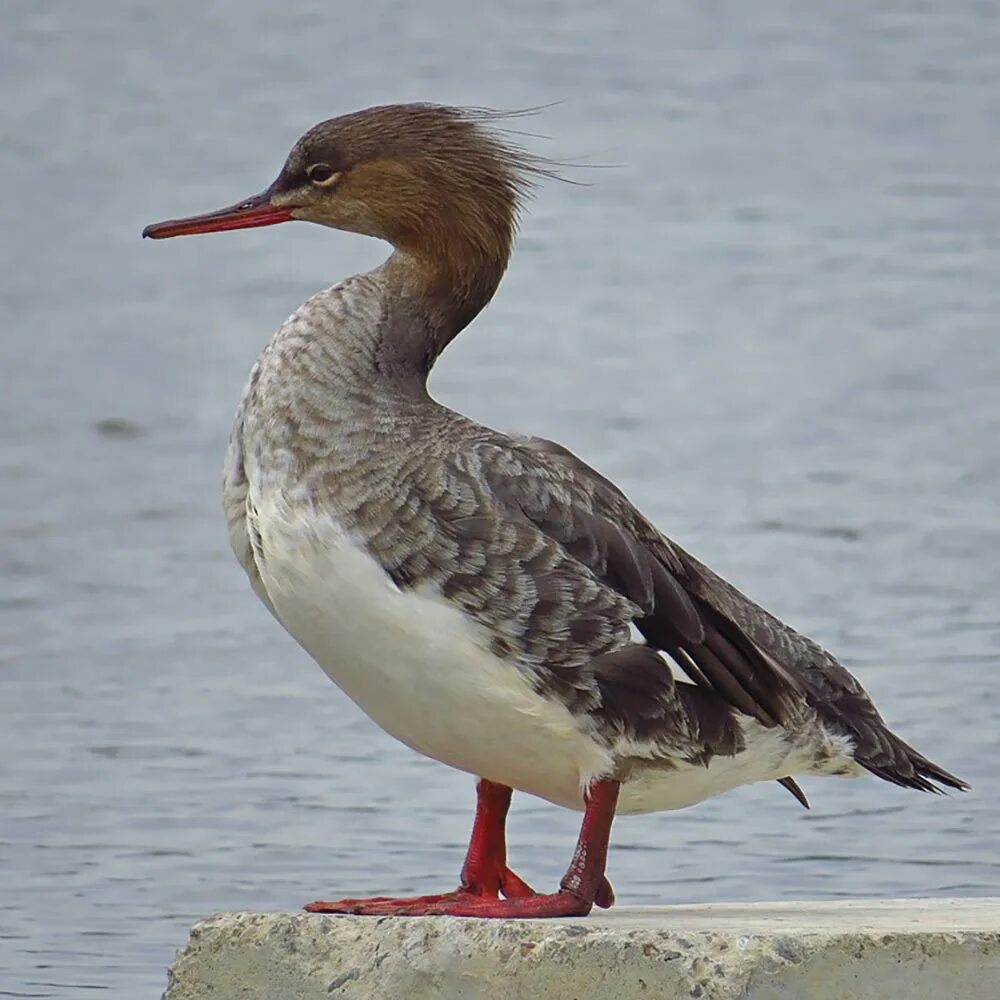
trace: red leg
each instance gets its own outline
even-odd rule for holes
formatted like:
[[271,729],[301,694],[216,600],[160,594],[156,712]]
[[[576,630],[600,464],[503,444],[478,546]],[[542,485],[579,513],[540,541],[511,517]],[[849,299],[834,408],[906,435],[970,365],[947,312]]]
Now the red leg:
[[[505,860],[494,864],[489,886],[480,881],[474,884],[489,891],[475,892],[471,883],[466,889],[466,869],[463,869],[463,889],[442,896],[407,899],[340,900],[335,903],[310,904],[306,909],[315,912],[335,912],[371,915],[444,915],[511,918],[531,918],[587,915],[594,904],[607,907],[613,903],[614,895],[605,875],[609,838],[620,786],[616,781],[605,780],[592,783],[587,792],[584,816],[573,858],[557,892],[547,895],[525,894],[515,891],[507,895],[507,878],[500,873],[498,888],[503,888],[508,898],[500,900],[492,882],[498,871],[507,872],[512,880],[517,878],[506,869]],[[481,791],[476,823],[466,864],[469,871],[481,872],[484,848],[493,848],[492,859],[497,857],[496,843],[486,835],[495,831],[495,824],[485,823],[490,808],[482,800],[490,798]],[[502,804],[502,814],[505,818],[511,790],[506,789],[506,800]],[[477,840],[481,813],[484,814],[484,829]],[[516,890],[524,886],[518,878],[512,888]]]
[[506,897],[532,895],[534,891],[506,866],[505,826],[512,794],[510,787],[481,778],[477,784],[477,808],[472,834],[461,874],[460,891],[476,896],[497,898],[501,893]]
[[405,898],[379,897],[312,902],[304,907],[309,912],[344,913],[393,913],[397,907],[424,905],[484,898],[497,900],[501,892],[507,898],[531,896],[535,892],[506,866],[505,824],[512,793],[511,787],[481,779],[477,784],[477,808],[469,846],[462,870],[460,887],[452,892]]

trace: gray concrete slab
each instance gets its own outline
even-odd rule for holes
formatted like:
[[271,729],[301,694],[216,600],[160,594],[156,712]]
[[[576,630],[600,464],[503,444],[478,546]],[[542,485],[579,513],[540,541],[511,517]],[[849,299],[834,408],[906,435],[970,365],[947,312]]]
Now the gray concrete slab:
[[549,921],[495,921],[444,917],[376,918],[250,913],[220,914],[196,925],[173,967],[164,1000],[425,1000],[578,1000],[656,997],[726,1000],[1000,1000],[1000,899],[916,899],[910,900],[728,904],[618,909],[584,918]]

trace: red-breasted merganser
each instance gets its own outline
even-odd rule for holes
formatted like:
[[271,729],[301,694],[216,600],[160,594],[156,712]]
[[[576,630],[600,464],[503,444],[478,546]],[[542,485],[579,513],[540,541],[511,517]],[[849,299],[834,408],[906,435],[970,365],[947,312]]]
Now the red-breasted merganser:
[[[890,732],[861,684],[828,652],[766,612],[656,529],[618,488],[563,447],[540,438],[507,436],[470,420],[431,399],[425,384],[437,356],[491,299],[509,260],[520,202],[545,165],[504,140],[491,113],[415,104],[372,108],[317,124],[296,143],[276,180],[263,192],[223,211],[150,225],[143,234],[155,239],[303,220],[384,239],[395,248],[385,264],[313,296],[283,324],[254,365],[237,412],[225,466],[224,499],[230,542],[258,597],[340,688],[385,730],[420,753],[479,777],[476,817],[458,890],[429,897],[324,900],[305,907],[312,912],[530,917],[581,915],[614,902],[605,869],[613,815],[683,808],[752,781],[778,780],[805,803],[792,775],[872,775],[925,792],[968,786]],[[558,891],[537,895],[506,864],[505,823],[513,788],[584,813],[577,847]]]

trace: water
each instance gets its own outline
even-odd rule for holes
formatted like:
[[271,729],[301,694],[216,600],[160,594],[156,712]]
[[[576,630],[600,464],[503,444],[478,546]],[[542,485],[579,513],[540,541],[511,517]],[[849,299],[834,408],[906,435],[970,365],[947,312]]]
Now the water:
[[[558,438],[615,479],[665,529],[768,606],[843,655],[902,734],[977,786],[973,794],[939,800],[874,782],[805,781],[811,814],[776,786],[745,789],[685,812],[619,821],[609,870],[622,903],[929,894],[982,895],[999,892],[998,681],[1000,315],[1000,21],[994,4],[569,4],[350,4],[222,0],[194,5],[8,0],[0,14],[0,306],[3,310],[0,498],[0,997],[155,997],[191,922],[217,909],[291,909],[318,895],[429,890],[454,883],[471,817],[472,781],[399,747],[360,716],[256,603],[228,550],[218,502],[219,468],[233,408],[252,358],[282,318],[315,289],[379,261],[384,247],[300,225],[153,245],[137,239],[145,222],[229,204],[269,183],[295,137],[316,120],[381,101],[423,99],[516,108],[561,100],[528,124],[554,138],[529,143],[552,156],[615,166],[573,173],[590,186],[545,185],[497,301],[446,355],[433,382],[438,397],[488,423]],[[551,887],[568,860],[578,817],[518,796],[511,824],[512,861],[527,879]]]

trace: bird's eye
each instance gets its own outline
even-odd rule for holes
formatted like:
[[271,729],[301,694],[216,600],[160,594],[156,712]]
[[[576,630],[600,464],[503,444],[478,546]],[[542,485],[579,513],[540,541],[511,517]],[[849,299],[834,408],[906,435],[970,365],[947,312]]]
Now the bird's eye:
[[335,182],[339,175],[332,167],[324,163],[314,164],[308,168],[307,173],[308,178],[314,185],[321,186],[328,186]]

